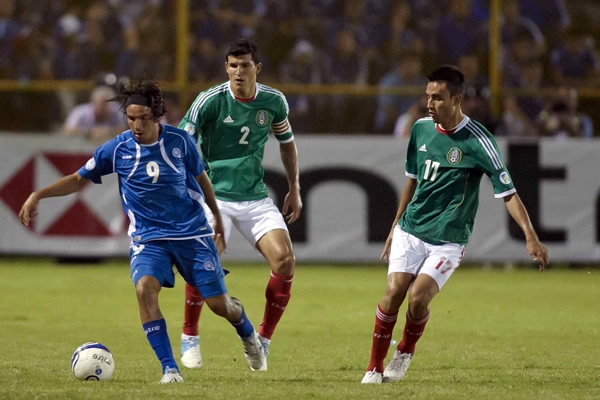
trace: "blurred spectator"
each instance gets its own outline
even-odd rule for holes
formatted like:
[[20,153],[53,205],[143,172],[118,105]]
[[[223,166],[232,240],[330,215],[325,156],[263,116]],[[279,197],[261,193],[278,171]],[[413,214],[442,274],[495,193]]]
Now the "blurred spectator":
[[388,67],[387,65],[382,65],[387,58],[381,56],[381,48],[390,36],[390,32],[385,21],[387,20],[386,15],[380,7],[367,0],[339,0],[336,4],[336,8],[342,11],[335,15],[327,25],[326,34],[327,47],[333,47],[337,32],[344,30],[351,31],[353,34],[360,52],[365,56],[369,65],[369,73],[367,77],[367,83],[374,84],[379,80],[380,76]]
[[[422,86],[426,84],[426,80],[422,73],[421,61],[418,54],[410,50],[399,55],[396,67],[383,76],[379,83],[379,88],[384,89],[421,86],[420,94],[422,91]],[[376,132],[391,132],[398,117],[407,111],[414,102],[418,100],[419,95],[400,95],[384,93],[381,93],[377,98],[377,107],[375,116],[374,127]]]
[[463,55],[459,56],[458,62],[458,66],[463,73],[465,80],[465,88],[466,92],[472,91],[475,92],[481,92],[488,96],[489,94],[488,80],[487,76],[481,73],[479,58],[477,54],[473,53],[468,53]]
[[418,100],[413,103],[406,112],[400,115],[396,121],[393,132],[393,136],[400,138],[409,138],[411,134],[413,124],[419,119],[429,116],[427,108],[427,99],[425,96],[421,96]]
[[170,80],[174,79],[174,61],[175,48],[171,30],[162,14],[160,4],[145,7],[129,30],[125,51],[120,54],[116,68],[117,76],[128,76]]
[[221,80],[225,77],[224,56],[218,48],[216,44],[211,38],[205,37],[190,37],[191,48],[189,62],[189,75],[191,81],[200,82],[213,82]]
[[277,79],[279,69],[281,65],[288,56],[290,50],[295,44],[297,40],[306,40],[311,41],[303,28],[301,16],[298,8],[294,7],[295,3],[270,0],[264,17],[271,22],[267,24],[260,24],[256,29],[257,42],[262,43],[261,61],[264,67],[261,73],[261,80],[265,81]]
[[551,57],[552,76],[554,81],[557,85],[563,85],[579,87],[590,86],[597,86],[600,82],[600,64],[593,40],[586,32],[574,27],[568,30],[566,35],[558,46],[552,50]]
[[[342,30],[337,32],[334,47],[328,50],[324,58],[324,79],[327,84],[345,84],[354,85],[358,87],[366,85],[368,73],[368,63],[365,55],[359,49],[353,32],[349,30]],[[347,94],[336,94],[329,96],[328,122],[330,131],[340,133],[359,132],[365,129],[368,110],[365,106],[366,102],[364,98]]]
[[523,16],[521,13],[519,0],[504,0],[502,4],[501,29],[501,39],[503,46],[509,46],[513,41],[516,35],[522,32],[528,32],[536,45],[535,54],[530,55],[532,56],[543,54],[546,50],[546,44],[544,36],[542,32],[535,22],[529,18]]
[[166,92],[164,94],[164,98],[165,114],[161,117],[160,123],[164,124],[168,124],[174,126],[178,126],[185,114],[180,105],[179,98],[176,93]]
[[14,51],[19,33],[20,26],[14,18],[15,6],[15,0],[2,0],[0,3],[0,79],[8,79],[13,77],[12,74],[14,67],[12,63],[15,58]]
[[108,4],[105,0],[93,0],[84,13],[83,28],[84,34],[86,41],[86,45],[93,48],[99,63],[98,67],[102,70],[113,70],[115,66],[118,55],[123,50],[124,38],[124,30],[115,9]]
[[533,57],[524,61],[521,65],[520,72],[516,75],[518,79],[513,81],[505,82],[506,86],[513,89],[516,89],[527,92],[516,95],[509,95],[504,98],[501,124],[494,134],[501,136],[528,137],[535,137],[539,136],[539,127],[537,124],[538,118],[544,106],[544,99],[536,92],[548,86],[545,77],[543,63],[538,59]]
[[123,113],[119,110],[119,106],[116,102],[108,101],[116,96],[116,92],[110,87],[102,85],[93,89],[91,93],[89,102],[76,106],[69,114],[64,125],[63,134],[67,136],[77,136],[89,139],[97,143],[101,143],[115,136],[123,131],[127,128]]
[[64,15],[60,18],[55,34],[57,46],[57,51],[54,66],[54,75],[56,79],[63,79],[80,80],[91,79],[99,70],[99,62],[98,55],[92,46],[88,46],[82,22],[78,15],[80,11],[77,6],[71,6]]
[[564,138],[571,137],[588,138],[593,137],[593,125],[590,117],[577,111],[578,102],[578,94],[575,88],[562,87],[558,92],[558,95],[552,99],[547,110],[542,111],[540,115],[540,121],[543,135],[549,137]]
[[[318,85],[322,83],[322,72],[318,62],[318,55],[314,46],[309,42],[305,40],[300,40],[294,46],[290,52],[288,58],[281,64],[279,80],[288,84],[299,84]],[[293,123],[293,128],[295,132],[316,132],[320,120],[319,115],[323,105],[323,101],[321,97],[317,96],[311,96],[304,94],[293,94],[287,96],[289,108],[289,118]]]
[[437,64],[457,64],[459,56],[470,53],[478,53],[481,51],[480,46],[485,46],[485,42],[482,43],[481,38],[484,31],[484,26],[480,21],[473,17],[473,10],[471,6],[471,0],[450,0],[450,2],[447,13],[438,20],[435,32]]
[[[388,57],[383,57],[379,54],[379,60],[396,60],[402,53],[413,52],[418,55],[421,61],[427,61],[430,53],[426,49],[423,38],[416,26],[411,9],[408,3],[398,2],[391,10],[389,18],[389,31],[388,46],[383,50]],[[385,72],[394,66],[388,62]]]
[[483,124],[490,132],[494,132],[498,125],[498,123],[492,115],[491,108],[489,100],[490,94],[487,77],[480,73],[479,58],[477,54],[472,53],[469,53],[459,56],[458,65],[462,72],[465,78],[465,94],[462,107],[465,114]]
[[538,47],[533,37],[529,31],[525,29],[518,29],[513,35],[509,44],[502,49],[501,60],[503,77],[503,81],[514,85],[514,83],[520,81],[521,68],[527,61],[533,58],[539,58],[542,56],[538,51]]
[[498,121],[493,116],[491,110],[489,99],[489,91],[483,90],[476,90],[472,87],[471,90],[466,91],[462,104],[462,109],[464,113],[474,120],[476,120],[482,124],[488,131],[493,132],[498,128]]
[[568,13],[563,0],[519,0],[520,10],[523,16],[532,20],[544,35],[550,47],[554,46],[562,35],[571,24],[570,17]]
[[266,12],[266,5],[265,0],[247,0],[243,1],[229,0],[215,0],[216,5],[213,5],[213,14],[216,20],[219,34],[219,40],[224,43],[228,43],[231,41],[242,37],[250,39],[254,38],[255,32],[262,18]]
[[428,38],[433,33],[437,24],[437,21],[444,10],[440,5],[439,2],[435,2],[430,0],[408,0],[404,2],[410,6],[412,18],[416,28],[415,29],[421,34]]

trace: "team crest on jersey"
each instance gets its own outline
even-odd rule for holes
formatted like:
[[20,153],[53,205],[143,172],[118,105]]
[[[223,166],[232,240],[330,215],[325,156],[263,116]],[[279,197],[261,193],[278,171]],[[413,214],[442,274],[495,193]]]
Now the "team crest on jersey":
[[500,182],[504,183],[505,185],[509,185],[511,182],[511,180],[507,172],[503,171],[499,176]]
[[257,112],[256,117],[256,123],[260,126],[266,126],[269,121],[268,113],[264,110],[261,110]]
[[453,147],[448,151],[447,156],[447,161],[452,164],[456,164],[460,162],[462,158],[462,152],[459,148],[455,147]]
[[206,271],[211,271],[215,270],[215,266],[213,262],[211,261],[206,261],[204,265]]
[[176,158],[181,158],[181,150],[178,148],[174,148],[172,151],[172,155]]
[[85,168],[90,171],[94,169],[96,165],[95,159],[92,156],[86,163]]

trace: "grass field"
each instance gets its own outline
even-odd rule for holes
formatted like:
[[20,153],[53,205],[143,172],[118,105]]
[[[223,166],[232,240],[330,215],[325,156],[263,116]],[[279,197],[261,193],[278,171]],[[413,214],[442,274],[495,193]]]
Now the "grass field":
[[[600,270],[551,270],[541,274],[534,271],[486,271],[479,268],[460,268],[433,303],[432,317],[405,379],[399,383],[375,386],[359,384],[368,362],[375,307],[384,289],[386,266],[354,267],[299,265],[297,270],[291,303],[272,342],[267,373],[250,372],[244,359],[242,347],[232,327],[205,309],[201,323],[202,350],[205,366],[200,370],[182,370],[186,382],[178,385],[157,385],[161,375],[160,366],[145,338],[139,322],[134,291],[126,260],[86,266],[56,264],[49,260],[0,259],[0,316],[0,399],[166,399],[177,398],[216,399],[532,399],[600,399]],[[88,341],[98,341],[109,347],[115,356],[116,374],[106,382],[79,382],[70,373],[70,356],[77,346]],[[268,277],[267,266],[227,265],[232,272],[227,279],[230,292],[242,300],[253,323],[258,326],[262,315],[264,286]],[[179,353],[179,339],[183,310],[183,283],[179,280],[176,288],[162,291],[161,302],[177,357]],[[399,339],[403,322],[396,326],[395,339]]]

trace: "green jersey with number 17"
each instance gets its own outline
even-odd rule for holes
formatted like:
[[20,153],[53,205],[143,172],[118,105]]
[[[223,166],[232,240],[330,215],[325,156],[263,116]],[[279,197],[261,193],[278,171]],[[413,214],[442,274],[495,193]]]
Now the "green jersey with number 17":
[[262,164],[266,142],[270,130],[281,144],[294,141],[292,129],[288,121],[289,108],[285,96],[279,91],[263,84],[256,83],[256,93],[253,99],[237,99],[230,88],[228,81],[200,93],[194,101],[179,126],[195,137],[199,144],[201,153],[206,166],[206,171],[213,185],[216,198],[227,201],[249,201],[262,199],[268,197],[267,188],[263,181],[264,171]]
[[414,124],[408,146],[406,164],[406,175],[417,180],[417,186],[413,197],[399,221],[402,229],[428,243],[436,245],[451,243],[467,244],[472,231],[478,205],[480,182],[484,173],[490,178],[496,198],[501,198],[516,192],[508,170],[504,164],[495,139],[484,126],[466,116],[453,131],[445,131],[430,118],[420,119]]

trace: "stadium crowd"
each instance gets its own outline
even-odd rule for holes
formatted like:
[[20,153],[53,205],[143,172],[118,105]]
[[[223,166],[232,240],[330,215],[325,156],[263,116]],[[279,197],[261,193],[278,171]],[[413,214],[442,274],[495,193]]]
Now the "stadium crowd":
[[[465,72],[469,87],[464,105],[465,112],[483,123],[498,136],[594,136],[594,121],[584,112],[599,105],[600,99],[585,99],[586,104],[579,104],[578,88],[600,87],[600,63],[595,45],[600,29],[591,22],[600,15],[600,7],[595,0],[568,2],[561,0],[503,0],[501,14],[501,74],[503,87],[518,89],[561,88],[552,96],[505,96],[499,117],[491,113],[488,68],[489,0],[484,0],[189,0],[190,29],[188,75],[191,82],[217,83],[226,80],[223,67],[223,46],[240,36],[252,39],[261,47],[264,68],[259,79],[277,87],[277,83],[326,85],[344,84],[359,88],[373,86],[382,88],[423,87],[425,73],[440,64],[456,64]],[[29,0],[3,0],[0,4],[0,79],[24,82],[42,79],[65,80],[95,80],[109,72],[118,77],[148,77],[164,81],[175,80],[177,0],[54,0],[48,3]],[[376,95],[286,93],[290,104],[290,119],[296,132],[373,133],[405,136],[414,119],[424,115],[421,96],[383,92]],[[2,130],[56,130],[77,103],[89,98],[89,93],[78,93],[76,98],[62,93],[3,90],[0,94],[7,106],[1,110]],[[43,111],[31,114],[32,109]]]

